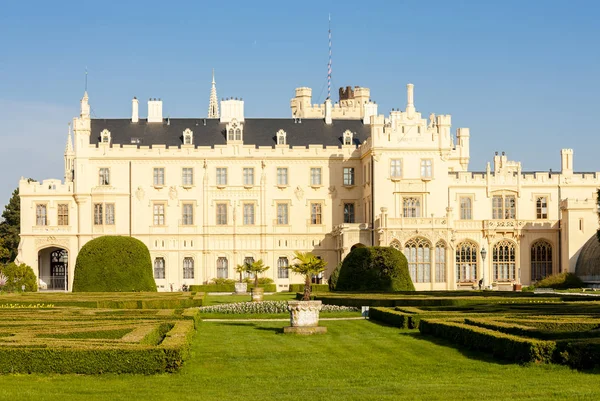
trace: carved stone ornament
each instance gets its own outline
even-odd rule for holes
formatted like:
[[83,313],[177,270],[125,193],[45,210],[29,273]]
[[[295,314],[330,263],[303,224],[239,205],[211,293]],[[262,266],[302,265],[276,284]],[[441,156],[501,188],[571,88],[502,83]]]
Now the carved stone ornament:
[[337,196],[337,191],[335,186],[330,186],[328,189],[331,199],[335,199]]
[[171,200],[173,200],[177,199],[178,195],[177,190],[175,186],[171,186],[169,190],[169,196]]
[[297,187],[294,192],[297,199],[299,200],[303,199],[304,195],[304,192],[300,186],[297,186]]
[[37,247],[48,244],[57,245],[61,246],[66,247],[69,245],[69,239],[67,238],[57,238],[53,236],[49,236],[45,237],[39,237],[35,239],[36,248]]
[[322,301],[288,301],[288,310],[290,313],[290,324],[292,327],[303,326],[307,326],[309,327],[318,325],[319,317],[319,312],[322,307]]
[[141,186],[139,186],[136,191],[135,194],[136,198],[140,201],[144,199],[145,195],[145,192]]

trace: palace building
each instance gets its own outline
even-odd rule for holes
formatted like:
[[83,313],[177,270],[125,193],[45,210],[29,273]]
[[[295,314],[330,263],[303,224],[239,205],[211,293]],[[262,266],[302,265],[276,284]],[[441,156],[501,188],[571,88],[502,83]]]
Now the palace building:
[[157,287],[161,291],[209,282],[215,278],[237,278],[234,268],[245,261],[261,259],[272,268],[265,273],[282,290],[302,279],[288,272],[295,250],[312,252],[329,262],[324,279],[355,246],[392,246],[404,252],[416,290],[451,290],[471,287],[479,283],[501,289],[520,283],[526,285],[553,273],[576,270],[583,245],[592,246],[597,227],[596,190],[600,184],[597,172],[574,172],[573,150],[561,149],[561,171],[522,171],[520,162],[511,161],[504,153],[496,154],[483,171],[470,171],[470,130],[464,127],[451,132],[451,115],[433,115],[423,118],[413,102],[413,85],[407,84],[407,107],[380,116],[367,87],[340,88],[338,103],[328,98],[323,104],[313,104],[311,88],[297,88],[291,103],[291,118],[246,118],[243,99],[231,98],[218,102],[213,78],[208,117],[164,118],[161,99],[149,99],[147,118],[140,118],[138,99],[133,98],[131,119],[91,118],[87,91],[82,98],[80,115],[73,120],[64,155],[65,180],[50,179],[39,182],[20,181],[21,213],[21,238],[18,260],[34,267],[42,289],[71,290],[77,253],[88,240],[105,235],[132,236],[144,242],[150,250]]

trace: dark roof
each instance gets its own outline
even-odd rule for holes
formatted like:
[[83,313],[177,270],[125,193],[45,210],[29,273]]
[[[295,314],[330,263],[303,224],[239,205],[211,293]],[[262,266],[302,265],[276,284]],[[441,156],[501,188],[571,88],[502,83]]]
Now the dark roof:
[[[183,131],[188,128],[193,131],[193,142],[195,146],[210,146],[226,144],[226,137],[225,133],[226,123],[222,123],[217,119],[194,119],[172,118],[159,123],[150,123],[141,119],[136,124],[127,119],[91,119],[91,135],[90,142],[97,145],[100,141],[100,133],[106,128],[111,134],[111,141],[112,145],[127,144],[132,144],[132,138],[139,138],[139,145],[145,146],[161,144],[169,146],[180,146],[183,142]],[[310,145],[341,146],[343,133],[348,130],[354,133],[354,144],[358,145],[367,139],[370,135],[370,125],[363,124],[361,120],[334,120],[331,125],[326,125],[323,119],[303,119],[296,122],[292,119],[272,119],[251,118],[245,119],[243,132],[244,144],[252,144],[258,146],[276,146],[276,133],[282,128],[286,133],[286,143],[291,146],[306,146]]]
[[584,281],[600,281],[600,244],[595,233],[582,247],[576,263],[575,274]]

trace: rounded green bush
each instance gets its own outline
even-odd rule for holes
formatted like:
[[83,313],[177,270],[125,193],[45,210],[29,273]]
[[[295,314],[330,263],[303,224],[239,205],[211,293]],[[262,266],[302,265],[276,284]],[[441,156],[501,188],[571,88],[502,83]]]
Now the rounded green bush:
[[30,292],[34,292],[38,290],[36,276],[31,267],[25,264],[17,264],[13,262],[4,265],[0,265],[0,274],[6,279],[6,283],[0,286],[0,290],[8,291],[10,292],[23,290],[23,284],[25,287],[25,291]]
[[149,251],[145,244],[135,238],[119,236],[103,236],[90,241],[83,246],[77,257],[74,275],[73,292],[107,292],[156,291],[156,285],[154,280],[151,260]]
[[546,288],[561,289],[580,288],[584,286],[584,284],[580,278],[573,273],[569,272],[564,272],[554,275],[548,276],[533,285],[537,288]]
[[391,247],[359,247],[350,252],[344,260],[340,269],[336,285],[336,291],[371,291],[384,292],[407,291],[414,291],[415,289],[409,274],[405,256],[399,251]]

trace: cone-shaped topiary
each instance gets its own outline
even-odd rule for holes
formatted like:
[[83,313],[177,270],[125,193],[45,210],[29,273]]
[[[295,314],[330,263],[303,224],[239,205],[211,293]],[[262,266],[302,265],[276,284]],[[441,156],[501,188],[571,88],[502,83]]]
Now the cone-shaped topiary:
[[363,247],[356,248],[348,254],[344,260],[340,269],[336,287],[336,291],[375,291],[380,292],[409,291],[414,291],[415,289],[410,277],[405,256],[399,251],[391,247]]
[[145,244],[135,238],[119,236],[104,236],[92,240],[83,246],[77,257],[74,275],[73,292],[109,292],[156,291],[156,285],[154,280],[150,254]]

